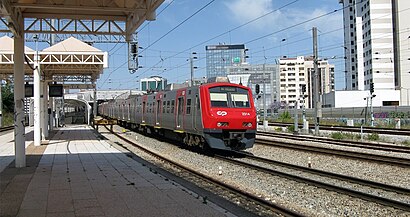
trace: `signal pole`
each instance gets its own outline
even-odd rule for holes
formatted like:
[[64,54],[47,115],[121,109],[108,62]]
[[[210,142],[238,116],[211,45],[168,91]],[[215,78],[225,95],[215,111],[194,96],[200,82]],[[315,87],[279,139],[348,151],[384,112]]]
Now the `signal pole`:
[[315,135],[319,135],[319,121],[320,115],[321,103],[319,97],[319,86],[320,82],[319,77],[318,60],[318,56],[317,37],[317,29],[318,28],[314,27],[312,28],[313,34],[313,50],[314,78],[314,98],[315,112],[314,110],[315,118]]
[[191,54],[190,61],[191,74],[190,77],[190,87],[194,86],[194,69],[197,67],[194,67],[193,62],[194,59],[197,59],[197,57],[192,55],[196,55],[196,52],[194,52]]

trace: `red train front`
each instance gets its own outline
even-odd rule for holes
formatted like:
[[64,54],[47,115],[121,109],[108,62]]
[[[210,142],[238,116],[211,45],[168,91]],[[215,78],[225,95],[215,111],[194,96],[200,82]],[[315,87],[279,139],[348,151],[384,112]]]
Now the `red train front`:
[[253,146],[255,140],[256,128],[256,112],[253,101],[251,90],[248,88],[240,85],[228,83],[211,83],[200,86],[200,92],[202,108],[203,131],[203,135],[210,148],[232,150],[240,150],[250,148]]

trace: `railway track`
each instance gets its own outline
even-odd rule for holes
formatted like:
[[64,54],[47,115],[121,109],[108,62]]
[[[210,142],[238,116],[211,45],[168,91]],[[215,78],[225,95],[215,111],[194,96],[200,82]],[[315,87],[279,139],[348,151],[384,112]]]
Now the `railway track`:
[[[391,135],[410,136],[410,129],[396,129],[388,128],[368,127],[363,127],[363,133],[373,133],[389,135]],[[361,132],[361,128],[360,127],[348,126],[336,126],[324,125],[320,125],[320,129],[322,130],[337,131],[343,131],[360,133]],[[286,127],[294,124],[292,123],[284,123],[274,122],[267,125],[272,126]],[[309,124],[309,129],[314,129],[315,125]],[[302,124],[299,124],[299,125],[301,129]]]
[[[195,170],[185,166],[170,159],[164,157],[156,153],[151,151],[144,147],[114,132],[109,131],[114,135],[120,139],[137,148],[162,161],[172,165],[178,168],[188,172],[208,182],[226,189],[229,191],[241,196],[241,197],[252,200],[256,203],[268,208],[278,214],[285,216],[305,216],[302,214],[297,212],[264,199],[245,191],[241,190],[234,186],[230,185],[210,176],[201,173]],[[104,127],[108,130],[106,126]]]
[[[242,159],[235,159],[224,156],[215,156],[219,159],[227,161],[231,163],[273,175],[282,177],[307,184],[348,195],[365,200],[400,209],[406,211],[410,211],[410,189],[385,184],[343,175],[318,170],[300,166],[289,164],[268,159],[255,156],[245,153],[238,153],[246,158]],[[351,188],[344,187],[345,183],[350,183]],[[264,166],[256,165],[263,162]],[[395,199],[400,197],[401,201]],[[371,193],[364,192],[369,190]],[[279,168],[286,168],[285,170]],[[251,163],[246,161],[251,161]]]
[[8,131],[14,129],[14,126],[9,126],[5,127],[2,127],[0,128],[0,132],[3,132]]
[[299,136],[280,133],[272,132],[258,132],[257,135],[288,139],[299,141],[322,142],[329,144],[350,147],[362,148],[374,150],[394,152],[403,153],[409,153],[410,155],[410,147],[404,146],[392,145],[366,142],[354,141],[344,141],[327,138],[298,135]]
[[331,149],[323,147],[309,145],[301,143],[296,143],[298,144],[293,143],[285,142],[274,141],[266,139],[257,138],[255,143],[260,145],[273,146],[284,148],[304,151],[308,151],[322,154],[333,155],[350,158],[355,159],[370,161],[381,163],[385,163],[397,166],[404,167],[410,167],[410,159],[398,157],[384,155],[374,154],[352,151],[336,149]]

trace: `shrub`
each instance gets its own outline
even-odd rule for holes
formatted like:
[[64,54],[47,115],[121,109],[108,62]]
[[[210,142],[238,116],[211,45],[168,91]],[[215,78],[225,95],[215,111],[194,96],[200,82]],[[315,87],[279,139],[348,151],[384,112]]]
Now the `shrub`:
[[295,125],[291,125],[287,126],[287,131],[291,133],[293,133],[295,129],[294,126]]
[[3,125],[1,126],[12,126],[14,123],[14,117],[13,115],[15,114],[11,113],[7,112],[8,113],[3,113],[2,123]]
[[340,132],[335,132],[331,133],[331,138],[338,140],[340,140],[344,139],[344,134]]
[[280,115],[279,120],[282,122],[289,122],[291,120],[291,116],[289,112],[287,111],[284,112]]
[[369,134],[367,137],[368,140],[374,141],[378,141],[380,139],[379,134],[375,133],[371,133],[373,134]]
[[282,128],[280,127],[276,127],[274,128],[275,132],[282,132]]
[[410,140],[406,140],[401,143],[406,146],[410,146]]

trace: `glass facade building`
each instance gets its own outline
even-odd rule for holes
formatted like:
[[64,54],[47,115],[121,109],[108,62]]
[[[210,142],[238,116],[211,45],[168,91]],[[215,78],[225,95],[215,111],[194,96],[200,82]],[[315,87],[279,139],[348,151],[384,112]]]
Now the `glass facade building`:
[[242,45],[212,45],[206,46],[206,66],[207,78],[215,77],[226,76],[228,66],[240,65],[246,62],[245,57],[246,59],[245,52],[245,45],[241,44]]

